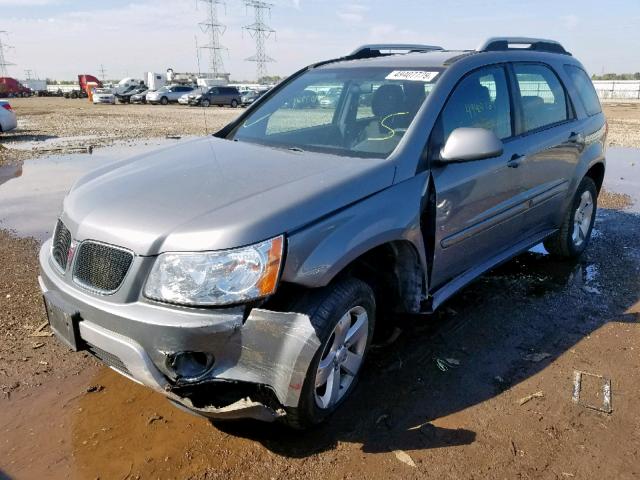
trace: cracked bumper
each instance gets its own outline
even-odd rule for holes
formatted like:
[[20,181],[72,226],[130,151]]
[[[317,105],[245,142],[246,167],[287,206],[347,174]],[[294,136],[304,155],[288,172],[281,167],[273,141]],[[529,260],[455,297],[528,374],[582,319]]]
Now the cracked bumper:
[[[196,408],[188,398],[177,396],[172,390],[176,383],[167,362],[167,356],[176,352],[193,351],[211,353],[215,358],[214,367],[197,383],[202,384],[213,381],[240,382],[270,387],[281,406],[297,406],[307,370],[320,344],[315,331],[306,315],[277,312],[254,308],[245,319],[244,307],[217,309],[191,309],[158,304],[126,291],[112,297],[93,294],[73,284],[69,273],[63,275],[50,263],[50,241],[44,244],[40,253],[40,286],[45,296],[63,306],[67,314],[75,316],[81,342],[116,370],[134,380],[164,394],[172,400],[199,414],[216,418],[233,418],[248,417],[271,421],[281,415],[282,411],[248,399],[239,400],[229,405],[219,405],[213,397],[210,405]],[[131,283],[124,283],[122,289],[141,285],[133,279]]]

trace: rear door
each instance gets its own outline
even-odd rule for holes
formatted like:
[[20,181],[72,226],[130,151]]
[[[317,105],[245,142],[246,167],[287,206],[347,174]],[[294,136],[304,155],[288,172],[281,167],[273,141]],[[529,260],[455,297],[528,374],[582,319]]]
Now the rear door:
[[224,103],[225,105],[229,105],[234,97],[233,94],[233,90],[230,88],[223,87],[225,88],[222,88],[224,99]]
[[532,235],[557,227],[562,215],[563,202],[569,191],[571,181],[584,145],[584,139],[566,89],[559,76],[551,66],[540,63],[514,63],[512,67],[516,104],[516,109],[520,116],[521,134],[515,143],[518,160],[514,163],[523,176],[524,197],[528,207],[523,217],[523,227],[525,234]]
[[514,133],[513,108],[506,65],[493,65],[471,72],[457,84],[441,113],[431,136],[429,150],[430,158],[437,158],[438,153],[453,130],[462,127],[478,127],[492,130],[504,143],[504,154],[494,158],[457,163],[435,164],[431,169],[436,191],[436,198],[435,225],[434,256],[431,283],[432,288],[436,289],[449,280],[475,267],[480,268],[492,259],[511,247],[521,239],[522,188],[521,181],[521,170],[511,167],[510,161],[515,152],[513,146]]

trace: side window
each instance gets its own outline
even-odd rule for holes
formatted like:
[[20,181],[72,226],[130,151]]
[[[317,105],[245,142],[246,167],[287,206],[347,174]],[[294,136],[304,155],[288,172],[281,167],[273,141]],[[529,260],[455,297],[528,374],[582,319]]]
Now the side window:
[[589,116],[596,115],[602,111],[600,102],[592,82],[585,71],[576,66],[570,65],[565,65],[564,67],[578,93],[579,97]]
[[536,64],[513,64],[521,99],[524,125],[524,131],[531,131],[546,126],[565,121],[569,118],[569,110],[565,91],[556,74],[548,67]]
[[504,69],[498,66],[480,69],[468,75],[458,84],[441,113],[437,128],[441,128],[440,147],[444,144],[453,130],[464,127],[474,127],[492,130],[501,140],[512,136],[511,111],[506,75]]

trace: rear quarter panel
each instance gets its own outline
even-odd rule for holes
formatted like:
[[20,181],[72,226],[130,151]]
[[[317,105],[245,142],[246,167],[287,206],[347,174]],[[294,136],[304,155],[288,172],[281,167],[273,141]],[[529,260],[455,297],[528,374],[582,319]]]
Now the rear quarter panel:
[[592,116],[588,115],[576,88],[564,67],[568,65],[576,66],[587,71],[581,63],[574,58],[570,57],[565,58],[561,56],[552,64],[565,86],[570,97],[576,114],[575,131],[581,133],[584,137],[584,143],[579,154],[579,159],[570,183],[567,196],[564,205],[564,209],[559,213],[558,224],[561,223],[564,212],[569,206],[579,184],[591,167],[598,163],[602,163],[606,168],[606,117],[602,112]]

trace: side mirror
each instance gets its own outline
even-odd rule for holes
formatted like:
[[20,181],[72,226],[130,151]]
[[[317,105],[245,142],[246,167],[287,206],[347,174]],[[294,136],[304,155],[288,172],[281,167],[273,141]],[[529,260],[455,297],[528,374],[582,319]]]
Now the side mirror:
[[494,132],[483,128],[459,128],[451,132],[447,141],[441,151],[440,160],[444,162],[459,162],[477,160],[492,158],[499,156],[503,153],[503,145],[501,140],[496,136]]

